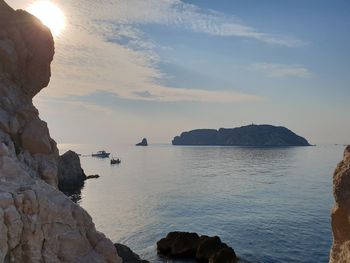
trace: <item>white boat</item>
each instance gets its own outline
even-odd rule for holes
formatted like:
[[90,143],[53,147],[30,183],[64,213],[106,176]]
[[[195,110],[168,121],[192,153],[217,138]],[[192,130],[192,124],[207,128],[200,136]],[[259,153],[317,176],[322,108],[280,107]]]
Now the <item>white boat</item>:
[[98,151],[97,153],[92,153],[92,157],[107,158],[109,157],[110,153],[108,153],[104,150],[100,150],[102,151]]

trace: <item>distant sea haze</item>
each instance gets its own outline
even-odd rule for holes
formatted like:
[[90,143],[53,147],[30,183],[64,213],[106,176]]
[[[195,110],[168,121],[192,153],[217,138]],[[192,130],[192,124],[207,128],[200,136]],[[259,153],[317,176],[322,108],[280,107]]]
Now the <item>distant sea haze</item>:
[[181,133],[181,135],[174,138],[172,142],[173,145],[202,145],[233,146],[242,146],[265,147],[297,146],[310,146],[309,142],[304,138],[296,134],[290,130],[284,127],[280,127],[269,125],[257,125],[254,124],[231,129],[221,128],[219,130],[211,129],[199,129]]

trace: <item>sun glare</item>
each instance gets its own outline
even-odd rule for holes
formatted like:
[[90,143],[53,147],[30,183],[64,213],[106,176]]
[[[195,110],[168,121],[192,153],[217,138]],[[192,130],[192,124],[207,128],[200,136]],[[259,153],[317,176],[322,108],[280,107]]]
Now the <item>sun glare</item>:
[[54,36],[57,37],[65,27],[65,18],[63,13],[61,9],[53,3],[52,2],[47,0],[42,0],[44,1],[37,1],[30,5],[28,9],[28,13],[29,12],[41,20],[41,22],[49,28]]

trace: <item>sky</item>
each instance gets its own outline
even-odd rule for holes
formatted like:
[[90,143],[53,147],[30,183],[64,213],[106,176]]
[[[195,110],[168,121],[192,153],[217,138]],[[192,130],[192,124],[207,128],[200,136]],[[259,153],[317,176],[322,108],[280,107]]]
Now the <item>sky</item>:
[[[323,0],[200,0],[185,1],[173,0],[52,0],[65,13],[66,27],[55,39],[56,54],[52,66],[52,77],[48,88],[44,89],[34,100],[42,119],[48,122],[51,135],[58,143],[135,143],[145,137],[152,143],[170,143],[172,138],[184,131],[199,128],[237,127],[253,123],[284,126],[305,137],[313,144],[334,143],[350,143],[349,99],[350,95],[350,1],[344,0],[327,1]],[[35,0],[7,0],[14,9],[26,9]]]

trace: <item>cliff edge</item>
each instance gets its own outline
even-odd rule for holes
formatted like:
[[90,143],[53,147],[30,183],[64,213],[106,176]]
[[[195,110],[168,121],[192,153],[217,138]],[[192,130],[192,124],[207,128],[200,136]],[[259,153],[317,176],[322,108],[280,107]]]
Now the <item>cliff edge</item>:
[[49,29],[42,25],[40,21],[25,11],[12,9],[2,0],[0,0],[0,262],[43,262],[58,263],[62,262],[87,263],[122,263],[117,253],[112,242],[101,233],[97,232],[91,218],[86,211],[74,203],[57,189],[58,183],[57,173],[59,156],[56,143],[50,136],[47,124],[39,118],[39,113],[32,103],[32,98],[42,89],[48,85],[50,77],[50,66],[54,53],[54,42]]
[[350,214],[350,146],[347,146],[344,152],[343,159],[337,166],[334,173],[333,178],[333,193],[335,200],[335,204],[332,211],[331,219],[332,223],[333,239],[333,243],[331,252],[330,257],[330,263],[346,263],[350,262],[350,220],[349,222]]

